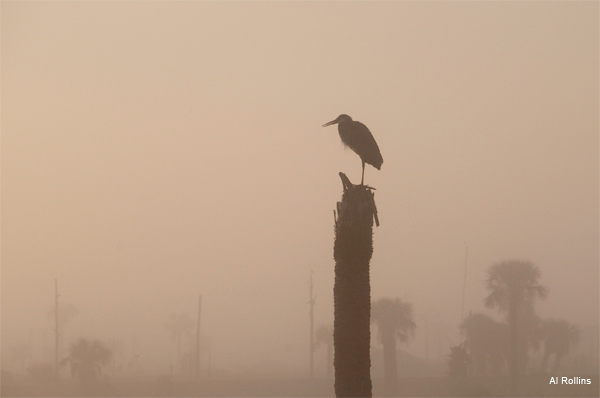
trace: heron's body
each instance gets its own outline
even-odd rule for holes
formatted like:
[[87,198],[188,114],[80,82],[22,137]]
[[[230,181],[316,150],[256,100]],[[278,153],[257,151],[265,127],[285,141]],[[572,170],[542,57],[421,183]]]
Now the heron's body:
[[361,158],[363,165],[363,171],[361,185],[364,181],[364,167],[366,162],[380,171],[383,161],[383,159],[378,146],[373,136],[368,128],[363,124],[357,121],[353,121],[350,116],[343,114],[336,119],[323,125],[323,127],[333,124],[338,124],[338,131],[343,144],[353,150]]

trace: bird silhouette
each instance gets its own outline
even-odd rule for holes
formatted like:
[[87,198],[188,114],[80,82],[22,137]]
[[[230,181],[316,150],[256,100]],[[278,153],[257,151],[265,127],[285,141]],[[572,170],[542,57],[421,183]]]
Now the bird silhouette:
[[364,176],[365,162],[380,170],[383,162],[383,159],[378,146],[370,130],[363,124],[357,121],[353,121],[351,117],[345,114],[342,114],[334,120],[324,124],[322,127],[338,124],[338,131],[343,144],[353,150],[362,159],[362,174],[361,185],[364,185]]

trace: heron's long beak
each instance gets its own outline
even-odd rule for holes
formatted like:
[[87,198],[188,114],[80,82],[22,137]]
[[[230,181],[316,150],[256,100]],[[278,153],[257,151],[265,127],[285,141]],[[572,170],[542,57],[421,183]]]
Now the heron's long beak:
[[326,127],[337,123],[337,119],[332,121],[331,121],[322,125],[322,127]]

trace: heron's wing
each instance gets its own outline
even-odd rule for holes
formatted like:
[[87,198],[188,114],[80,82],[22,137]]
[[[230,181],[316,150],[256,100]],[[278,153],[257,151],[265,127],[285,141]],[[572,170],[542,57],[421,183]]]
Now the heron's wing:
[[373,136],[368,128],[363,124],[359,122],[353,122],[348,126],[347,130],[342,138],[343,142],[361,157],[361,159],[367,163],[372,165],[378,169],[380,169],[383,161],[379,148]]

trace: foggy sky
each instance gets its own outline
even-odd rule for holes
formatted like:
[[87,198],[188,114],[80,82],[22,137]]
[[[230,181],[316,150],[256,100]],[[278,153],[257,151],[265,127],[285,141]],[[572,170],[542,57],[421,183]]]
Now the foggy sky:
[[319,127],[344,112],[370,127],[385,160],[380,172],[367,165],[364,181],[375,188],[381,226],[375,229],[371,276],[372,298],[397,297],[413,302],[417,315],[416,340],[406,349],[423,357],[426,318],[449,343],[457,343],[466,248],[469,252],[465,311],[485,311],[500,320],[503,315],[483,308],[485,270],[494,262],[514,258],[531,261],[541,270],[541,283],[550,290],[547,300],[536,305],[540,316],[563,318],[579,324],[599,323],[599,265],[599,45],[598,2],[245,2],[2,2],[1,7],[2,347],[28,342],[52,346],[53,326],[46,313],[53,304],[55,277],[58,281],[62,301],[76,306],[81,312],[67,327],[67,337],[118,338],[128,346],[136,339],[141,356],[159,363],[173,351],[173,343],[163,326],[171,313],[186,312],[194,319],[198,294],[203,294],[202,332],[208,337],[214,367],[247,369],[264,360],[299,370],[308,368],[308,278],[314,270],[317,325],[333,321],[333,210],[341,195],[340,170],[358,184],[362,167],[358,156],[342,147],[336,127]]

